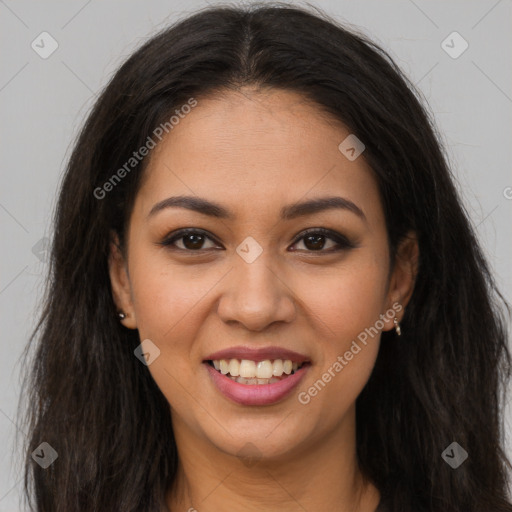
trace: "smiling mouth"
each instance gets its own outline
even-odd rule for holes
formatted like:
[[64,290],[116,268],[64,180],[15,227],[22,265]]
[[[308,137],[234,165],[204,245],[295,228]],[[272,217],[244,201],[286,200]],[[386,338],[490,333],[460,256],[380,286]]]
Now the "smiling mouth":
[[294,374],[302,368],[310,364],[308,361],[298,362],[293,362],[288,359],[281,359],[256,361],[245,359],[222,359],[218,360],[210,360],[204,361],[221,374],[240,384],[251,385],[271,384],[279,382]]

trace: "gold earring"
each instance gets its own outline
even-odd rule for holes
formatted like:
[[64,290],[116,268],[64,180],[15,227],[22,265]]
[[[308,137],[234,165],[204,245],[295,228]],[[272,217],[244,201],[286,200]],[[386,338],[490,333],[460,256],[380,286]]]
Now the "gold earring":
[[394,320],[394,324],[396,332],[398,336],[401,336],[401,330],[399,322],[397,318],[395,316]]

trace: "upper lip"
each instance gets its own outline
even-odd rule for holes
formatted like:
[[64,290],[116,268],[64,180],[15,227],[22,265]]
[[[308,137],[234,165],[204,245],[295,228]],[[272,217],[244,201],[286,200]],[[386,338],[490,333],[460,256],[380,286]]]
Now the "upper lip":
[[205,361],[211,360],[230,359],[244,359],[256,361],[282,359],[300,363],[309,361],[308,357],[300,353],[276,346],[258,348],[242,346],[235,346],[215,352],[206,357]]

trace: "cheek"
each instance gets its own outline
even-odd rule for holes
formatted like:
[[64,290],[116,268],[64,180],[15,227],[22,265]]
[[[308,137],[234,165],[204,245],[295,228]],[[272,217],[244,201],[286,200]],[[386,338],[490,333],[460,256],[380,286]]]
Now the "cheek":
[[[316,293],[310,293],[307,303],[314,314],[311,315],[316,335],[318,365],[301,388],[300,401],[329,423],[329,417],[333,421],[353,404],[371,375],[379,349],[380,334],[383,324],[379,322],[385,300],[387,269],[369,258],[367,263],[361,258],[352,266],[348,265],[326,280]],[[335,404],[334,408],[329,406]]]
[[210,290],[214,287],[219,278],[216,271],[196,271],[169,264],[161,254],[156,256],[151,253],[141,253],[139,258],[134,254],[131,276],[134,304],[138,327],[141,337],[153,337],[168,345],[171,341],[179,346],[179,340],[186,340],[191,338],[183,335],[185,331],[198,329],[200,323],[200,318],[203,313],[203,306]]
[[194,417],[190,404],[199,393],[194,389],[198,348],[193,342],[198,336],[198,331],[205,322],[208,293],[219,279],[207,272],[202,275],[167,264],[162,256],[156,257],[149,252],[133,255],[132,262],[131,278],[137,326],[141,340],[150,339],[160,350],[159,356],[149,365],[148,369],[157,385],[173,409],[180,411],[179,415],[193,424]]
[[348,261],[334,271],[317,280],[315,287],[311,286],[312,282],[305,283],[301,294],[307,307],[313,312],[312,319],[317,322],[320,332],[316,331],[322,339],[330,340],[329,347],[339,345],[338,349],[342,350],[346,343],[354,338],[361,332],[375,324],[383,310],[385,304],[387,283],[387,268],[372,257],[362,254]]

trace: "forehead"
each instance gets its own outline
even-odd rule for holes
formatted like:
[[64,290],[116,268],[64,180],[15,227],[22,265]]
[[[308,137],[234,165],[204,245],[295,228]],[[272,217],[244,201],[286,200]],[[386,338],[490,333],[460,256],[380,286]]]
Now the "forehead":
[[299,94],[290,91],[274,90],[257,91],[246,89],[239,91],[230,91],[197,100],[197,105],[188,114],[184,115],[153,151],[138,198],[139,206],[146,211],[157,201],[178,193],[195,194],[202,197],[208,197],[243,209],[269,208],[303,198],[338,193],[370,207],[369,201],[378,202],[378,189],[372,171],[361,156],[352,162],[337,148],[351,133],[346,127]]

